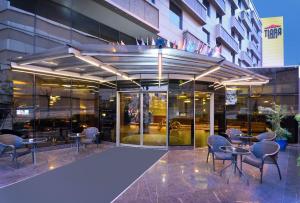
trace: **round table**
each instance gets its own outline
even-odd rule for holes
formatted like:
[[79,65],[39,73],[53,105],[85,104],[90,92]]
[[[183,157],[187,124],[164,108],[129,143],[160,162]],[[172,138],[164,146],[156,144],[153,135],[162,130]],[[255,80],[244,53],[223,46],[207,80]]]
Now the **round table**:
[[22,143],[26,145],[30,145],[32,146],[31,148],[32,156],[33,164],[37,164],[36,154],[37,146],[37,145],[41,143],[45,143],[47,140],[47,138],[31,138],[27,139],[23,139],[23,142]]
[[84,135],[80,133],[77,133],[73,134],[69,134],[68,137],[75,139],[77,149],[77,153],[79,153],[80,143],[81,138],[85,136]]
[[253,138],[253,136],[249,135],[240,135],[239,137],[241,141],[242,139],[243,143],[250,145],[251,145],[251,141]]
[[[241,176],[245,177],[247,181],[248,186],[249,185],[249,181],[245,174],[243,173],[242,169],[242,156],[250,154],[250,151],[247,149],[241,147],[227,146],[221,146],[219,149],[224,152],[232,154],[232,159],[230,164],[226,166],[220,171],[220,175],[222,176],[222,174],[225,170],[231,166],[232,166],[232,170],[233,169],[230,175],[227,180],[227,184],[229,184],[229,180],[234,173],[235,173],[237,169],[240,175]],[[241,166],[239,169],[237,162],[238,156],[240,156],[241,158]]]

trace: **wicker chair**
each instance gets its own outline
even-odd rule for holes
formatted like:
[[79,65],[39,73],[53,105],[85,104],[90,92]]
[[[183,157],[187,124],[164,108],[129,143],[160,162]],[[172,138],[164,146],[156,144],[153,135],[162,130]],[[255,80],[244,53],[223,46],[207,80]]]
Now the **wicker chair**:
[[6,154],[10,155],[12,157],[12,161],[14,161],[18,166],[18,160],[17,162],[18,157],[24,156],[25,155],[31,153],[31,150],[23,145],[23,139],[15,135],[9,134],[3,134],[1,135],[0,136],[0,155],[4,156]]
[[243,162],[253,166],[260,169],[260,173],[261,173],[260,177],[260,181],[262,184],[263,170],[264,164],[272,164],[276,165],[278,172],[280,180],[282,179],[280,169],[277,160],[280,147],[276,142],[272,141],[261,141],[263,142],[258,142],[253,145],[251,149],[251,154],[247,156],[244,157]]
[[88,128],[87,128],[81,133],[85,135],[85,136],[81,138],[81,143],[85,145],[86,148],[86,145],[91,144],[95,142],[96,142],[98,148],[100,141],[100,133],[98,129],[99,128],[94,127],[90,127]]
[[257,142],[266,141],[275,141],[276,137],[276,133],[274,132],[266,132],[262,133],[258,135],[253,137],[253,141],[259,141]]
[[242,133],[242,131],[238,129],[230,128],[232,129],[228,129],[227,128],[226,133],[230,139],[230,142],[233,144],[241,145],[243,143],[241,139],[240,140],[239,135],[243,134]]
[[220,150],[220,147],[223,146],[231,146],[231,144],[225,137],[218,135],[212,135],[210,136],[209,136],[207,141],[208,145],[208,149],[207,160],[208,163],[209,155],[212,154],[213,165],[213,169],[215,172],[215,160],[223,160],[223,164],[225,160],[232,160],[232,155],[228,153],[226,153]]

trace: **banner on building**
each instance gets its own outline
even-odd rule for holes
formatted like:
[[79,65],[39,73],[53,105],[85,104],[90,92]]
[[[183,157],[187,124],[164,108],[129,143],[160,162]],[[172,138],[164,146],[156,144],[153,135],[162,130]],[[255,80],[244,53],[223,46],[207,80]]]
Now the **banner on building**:
[[280,17],[262,18],[262,30],[263,28],[262,45],[263,59],[262,63],[264,67],[280,67],[284,66],[284,31],[283,22],[283,18],[282,16]]

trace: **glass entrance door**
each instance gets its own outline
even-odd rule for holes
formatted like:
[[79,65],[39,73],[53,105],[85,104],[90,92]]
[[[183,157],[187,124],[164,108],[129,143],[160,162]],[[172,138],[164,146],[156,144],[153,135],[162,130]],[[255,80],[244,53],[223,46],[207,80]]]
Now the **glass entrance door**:
[[158,146],[166,146],[167,136],[166,128],[167,112],[167,93],[163,92],[145,92],[147,93],[143,93],[143,145]]
[[119,125],[119,131],[117,130],[119,142],[120,144],[139,145],[158,147],[166,146],[167,142],[167,93],[165,92],[118,92],[119,96],[118,111],[119,113],[117,121],[117,128]]
[[140,95],[139,93],[135,93],[121,92],[119,96],[119,107],[120,111],[119,112],[119,122],[120,122],[119,126],[120,130],[119,131],[120,135],[119,136],[119,140],[121,144],[128,144],[139,145],[140,143]]
[[207,137],[209,136],[210,132],[210,93],[195,91],[195,147],[203,147],[207,146]]

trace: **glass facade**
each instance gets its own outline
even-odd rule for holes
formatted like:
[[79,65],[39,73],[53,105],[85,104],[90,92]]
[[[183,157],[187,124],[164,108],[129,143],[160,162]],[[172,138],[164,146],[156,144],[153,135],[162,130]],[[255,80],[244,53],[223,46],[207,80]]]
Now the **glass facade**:
[[[31,13],[36,14],[40,16],[53,21],[72,28],[79,31],[86,33],[95,37],[101,38],[106,40],[110,42],[118,42],[122,41],[126,44],[136,44],[136,39],[112,28],[82,14],[72,9],[72,3],[68,7],[62,3],[58,3],[50,0],[10,0],[11,6],[18,8]],[[70,35],[70,37],[76,39],[76,35]]]
[[266,131],[270,126],[266,120],[266,116],[275,103],[280,105],[287,110],[288,115],[281,124],[293,134],[289,142],[297,142],[298,126],[293,117],[298,111],[298,96],[297,77],[298,69],[264,69],[265,76],[280,77],[287,72],[288,80],[271,80],[269,84],[261,86],[230,86],[216,90],[210,89],[210,83],[204,82],[191,82],[184,84],[185,80],[178,80],[172,79],[161,81],[161,87],[158,86],[158,81],[152,80],[137,80],[142,86],[140,90],[134,83],[127,81],[117,81],[115,87],[109,85],[46,75],[42,75],[12,71],[8,82],[11,86],[1,97],[1,129],[13,129],[17,135],[24,137],[48,137],[48,144],[54,145],[68,142],[68,132],[81,132],[85,127],[94,126],[100,129],[103,140],[117,142],[116,122],[117,92],[119,92],[120,108],[120,143],[150,146],[192,146],[201,147],[205,146],[207,137],[210,133],[210,104],[211,94],[214,93],[214,128],[215,134],[223,134],[227,128],[240,128],[244,133],[257,134]]

